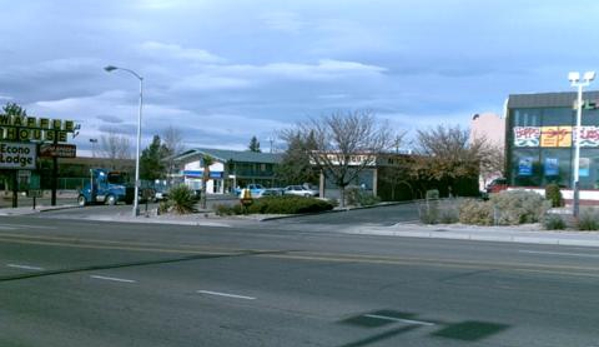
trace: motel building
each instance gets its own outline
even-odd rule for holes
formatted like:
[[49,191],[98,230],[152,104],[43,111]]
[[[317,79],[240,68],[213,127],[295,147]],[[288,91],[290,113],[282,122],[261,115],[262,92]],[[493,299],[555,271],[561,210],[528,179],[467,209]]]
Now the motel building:
[[[544,188],[547,184],[556,183],[561,186],[564,199],[571,201],[573,197],[573,163],[575,154],[576,128],[576,92],[525,94],[509,95],[506,106],[506,178],[510,189],[526,188],[544,194]],[[583,109],[582,113],[579,169],[580,197],[581,203],[599,203],[599,91],[592,91],[583,93]]]
[[203,159],[206,154],[212,157],[214,162],[209,168],[210,178],[206,183],[206,194],[224,194],[232,192],[238,186],[243,187],[250,183],[260,184],[267,188],[275,185],[275,167],[280,160],[280,154],[228,150],[209,148],[195,148],[182,153],[173,158],[178,172],[172,178],[185,184],[192,189],[200,190],[202,186],[202,179],[205,165]]

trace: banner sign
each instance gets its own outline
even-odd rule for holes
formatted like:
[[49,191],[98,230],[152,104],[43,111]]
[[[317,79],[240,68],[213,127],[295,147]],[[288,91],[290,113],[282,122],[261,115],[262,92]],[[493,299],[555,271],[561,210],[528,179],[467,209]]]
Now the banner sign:
[[529,157],[524,157],[519,159],[518,171],[518,175],[523,176],[530,176],[532,175],[533,167],[532,162],[533,164],[533,158]]
[[[570,147],[574,145],[576,140],[577,134],[576,127],[568,126],[546,126],[542,127],[514,127],[514,143],[515,147]],[[580,147],[599,147],[599,126],[581,126],[581,136]]]
[[545,160],[544,166],[545,176],[558,176],[559,174],[559,160],[558,158],[554,158],[547,157]]
[[581,157],[579,163],[579,176],[582,177],[588,177],[590,174],[590,158],[587,158]]
[[539,147],[540,141],[541,131],[539,127],[514,127],[514,139],[516,147]]
[[40,147],[39,157],[48,157],[69,158],[76,158],[76,146],[68,144],[42,144]]
[[36,144],[28,143],[10,143],[0,142],[0,168],[7,169],[36,169]]
[[572,143],[572,126],[546,126],[541,128],[541,147],[571,147]]

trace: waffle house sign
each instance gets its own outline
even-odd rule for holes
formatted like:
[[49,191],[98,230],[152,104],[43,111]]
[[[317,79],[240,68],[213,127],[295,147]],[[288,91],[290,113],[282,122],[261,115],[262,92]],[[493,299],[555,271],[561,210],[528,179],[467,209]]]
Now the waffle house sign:
[[71,120],[66,120],[43,118],[9,115],[4,114],[0,116],[0,140],[8,141],[23,142],[35,141],[44,142],[66,142],[68,133],[73,133],[75,130],[75,123]]
[[[74,145],[63,144],[67,141],[69,133],[73,133],[77,130],[74,121],[66,120],[10,115],[0,114],[0,168],[5,169],[35,169],[37,156],[38,144],[43,146],[64,147],[68,147],[74,152]],[[53,151],[51,156],[60,157],[65,157],[64,155],[56,154]],[[69,153],[69,157],[74,156]]]

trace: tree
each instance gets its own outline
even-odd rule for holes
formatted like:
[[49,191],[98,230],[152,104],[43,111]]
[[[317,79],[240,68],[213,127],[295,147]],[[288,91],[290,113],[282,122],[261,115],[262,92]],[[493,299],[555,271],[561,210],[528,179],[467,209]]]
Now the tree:
[[462,129],[459,125],[453,126],[438,125],[437,127],[426,130],[418,130],[415,149],[416,154],[414,163],[411,167],[411,173],[414,178],[421,180],[435,180],[447,187],[449,193],[455,192],[456,184],[460,181],[477,179],[482,165],[490,165],[493,154],[485,138],[478,138],[471,141],[469,129]]
[[253,136],[250,141],[250,143],[248,147],[250,152],[256,152],[260,153],[261,151],[260,147],[260,143],[257,139],[256,136]]
[[107,130],[105,135],[100,136],[100,156],[105,158],[112,159],[129,159],[132,157],[130,147],[130,139],[123,135],[117,133],[116,129],[112,128]]
[[180,129],[170,126],[164,131],[162,139],[164,147],[166,152],[164,154],[166,160],[165,165],[166,174],[171,175],[174,171],[175,166],[174,159],[175,156],[185,151],[185,146],[183,140],[183,135]]
[[340,191],[340,205],[345,206],[345,188],[358,177],[360,173],[366,169],[375,165],[377,156],[389,150],[394,142],[389,126],[386,122],[379,124],[371,111],[354,111],[352,112],[337,112],[330,115],[311,119],[307,122],[299,125],[298,133],[305,142],[311,137],[315,149],[308,152],[311,161],[319,171],[336,183]]
[[302,138],[302,134],[296,130],[286,130],[281,133],[280,138],[287,143],[287,149],[283,154],[280,163],[276,166],[275,171],[277,179],[288,184],[293,184],[314,183],[318,182],[318,172],[313,166],[310,161],[310,157],[309,153],[317,149],[313,134],[309,134],[307,138]]
[[167,151],[166,146],[162,143],[160,138],[158,135],[154,135],[152,142],[147,148],[143,150],[140,159],[140,179],[151,180],[162,179],[165,175],[165,167],[163,160]]
[[213,158],[209,155],[205,154],[202,158],[202,166],[203,170],[202,177],[202,184],[200,202],[201,200],[201,206],[202,210],[207,208],[206,200],[206,189],[207,183],[210,179],[210,166],[214,164],[214,158]]
[[8,102],[4,107],[3,105],[3,110],[4,114],[22,117],[27,116],[26,110],[24,109],[19,105],[15,103]]

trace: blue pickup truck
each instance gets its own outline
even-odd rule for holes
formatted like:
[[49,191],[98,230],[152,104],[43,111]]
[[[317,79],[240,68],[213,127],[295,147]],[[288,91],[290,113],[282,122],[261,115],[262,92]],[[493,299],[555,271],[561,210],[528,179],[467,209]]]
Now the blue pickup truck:
[[266,189],[260,184],[249,184],[244,188],[239,188],[235,189],[235,194],[239,197],[241,194],[243,189],[249,189],[252,196],[252,197],[257,198],[255,197],[260,197],[262,194]]

